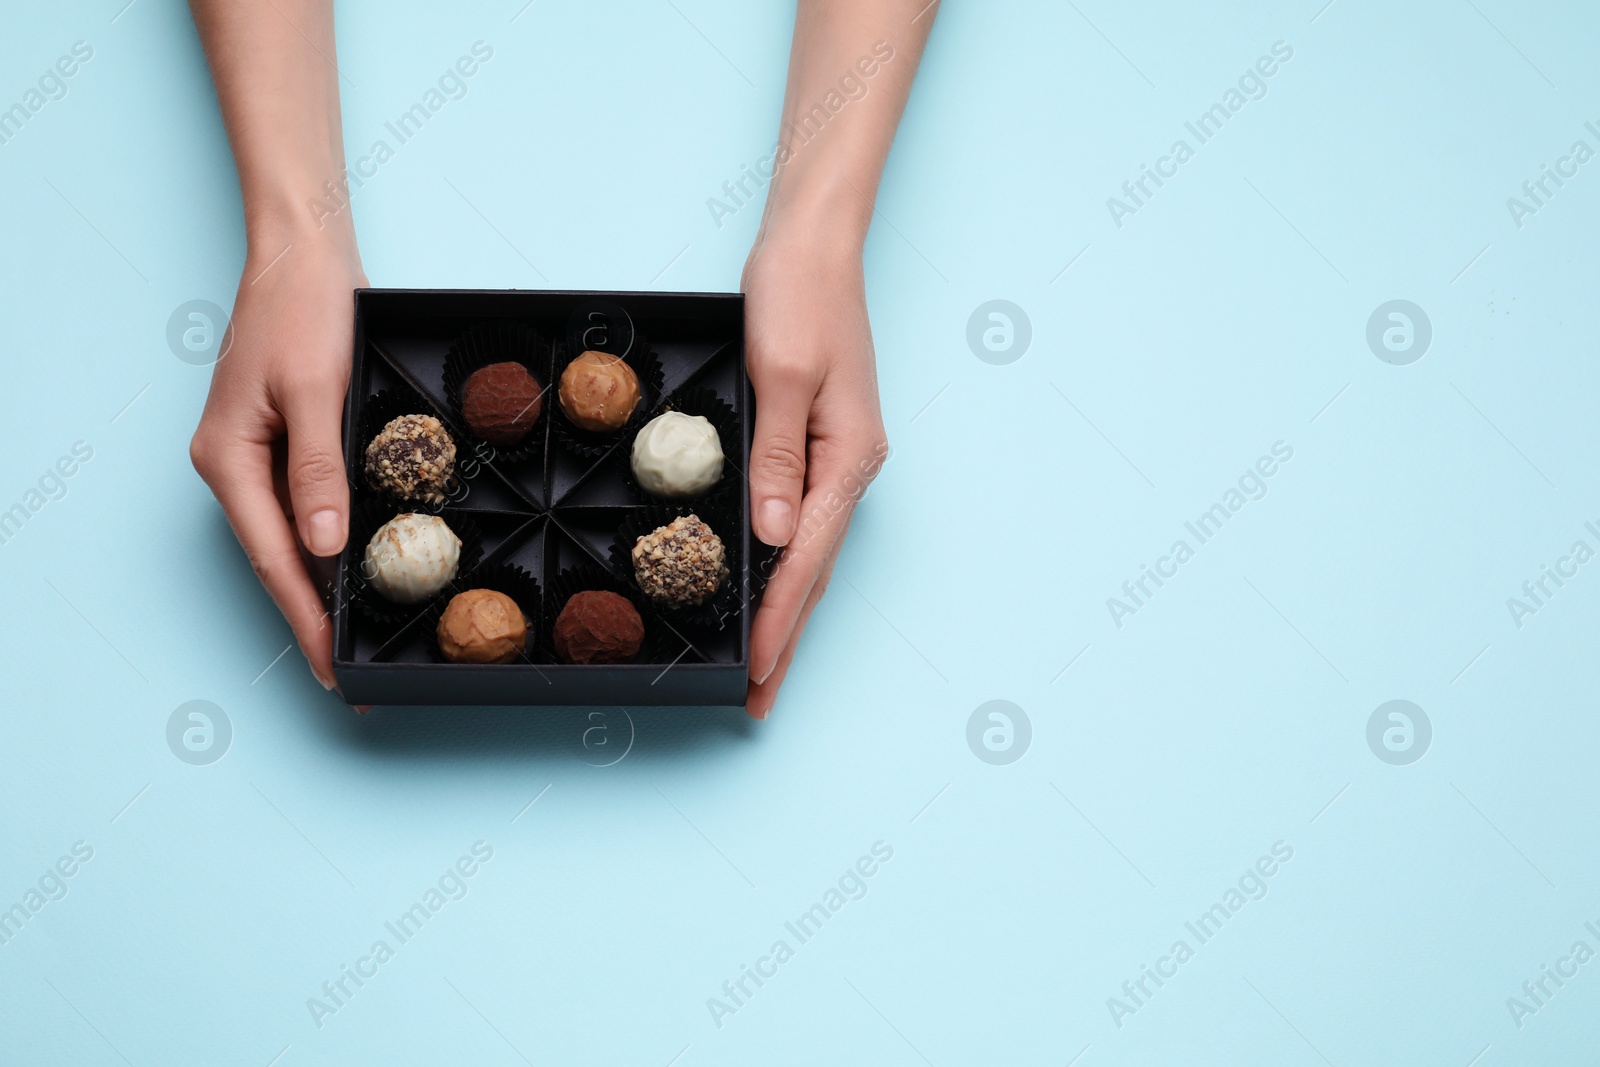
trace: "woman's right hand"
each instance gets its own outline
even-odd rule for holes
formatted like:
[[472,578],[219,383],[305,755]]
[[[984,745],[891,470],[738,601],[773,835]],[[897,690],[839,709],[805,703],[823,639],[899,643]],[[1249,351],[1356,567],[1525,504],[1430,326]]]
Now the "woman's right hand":
[[278,239],[252,241],[232,313],[232,338],[215,367],[206,405],[189,447],[193,466],[216,495],[253,568],[289,624],[314,674],[326,689],[333,688],[331,630],[326,609],[302,555],[333,557],[346,545],[349,516],[349,494],[341,441],[342,415],[352,361],[354,289],[367,286],[353,236],[341,229],[317,230],[309,224]]

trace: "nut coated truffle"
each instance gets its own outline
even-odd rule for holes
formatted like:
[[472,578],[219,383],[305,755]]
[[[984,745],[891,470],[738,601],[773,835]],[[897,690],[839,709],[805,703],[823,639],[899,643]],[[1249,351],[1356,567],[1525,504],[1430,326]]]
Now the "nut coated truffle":
[[462,414],[471,433],[490,444],[508,447],[520,443],[533,428],[542,410],[542,386],[520,363],[508,361],[490,364],[475,371],[467,379],[462,388]]
[[627,598],[610,591],[584,591],[573,594],[556,619],[552,632],[552,639],[557,657],[564,662],[576,664],[607,664],[628,662],[639,652],[644,636],[644,627],[638,611]]
[[694,514],[675,519],[669,524],[638,538],[631,554],[639,587],[651,601],[670,608],[698,607],[714,595],[729,574],[725,559],[725,548],[719,537]]
[[414,500],[437,504],[442,503],[454,471],[456,448],[452,438],[438,419],[430,415],[411,414],[392,419],[368,445],[365,454],[365,469],[368,480],[377,489],[403,500]]
[[419,603],[439,593],[456,577],[461,547],[460,539],[440,517],[426,514],[404,513],[397,516],[379,528],[366,547],[363,570],[371,586],[386,599],[399,604]]
[[654,495],[671,498],[694,496],[712,488],[721,478],[724,456],[717,431],[707,418],[668,410],[649,422],[637,433],[631,455],[632,470],[641,487]]
[[453,597],[438,622],[437,633],[441,654],[451,663],[503,664],[513,662],[522,655],[528,635],[524,613],[512,598],[498,591],[479,588],[465,591]]
[[640,399],[638,376],[625,361],[616,355],[587,349],[571,362],[562,373],[558,393],[560,405],[567,418],[580,429],[600,433],[615,431],[627,423]]

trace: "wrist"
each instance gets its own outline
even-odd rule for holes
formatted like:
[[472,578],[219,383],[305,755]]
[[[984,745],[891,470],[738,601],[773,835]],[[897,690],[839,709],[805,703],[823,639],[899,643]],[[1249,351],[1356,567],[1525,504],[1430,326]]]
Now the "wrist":
[[344,260],[359,269],[359,257],[348,189],[331,177],[317,182],[303,178],[297,181],[286,181],[271,190],[255,189],[246,191],[244,216],[249,259],[269,261],[291,246],[313,253],[321,253]]
[[769,242],[804,249],[815,255],[834,260],[860,259],[872,215],[872,206],[859,182],[853,183],[841,174],[822,180],[809,175],[782,176],[773,184],[755,244],[756,249]]
[[321,263],[328,269],[359,275],[362,271],[354,230],[348,221],[348,206],[343,213],[346,221],[341,222],[325,219],[320,227],[306,215],[291,212],[285,215],[257,216],[247,215],[247,241],[245,274],[252,277],[288,254],[301,263]]

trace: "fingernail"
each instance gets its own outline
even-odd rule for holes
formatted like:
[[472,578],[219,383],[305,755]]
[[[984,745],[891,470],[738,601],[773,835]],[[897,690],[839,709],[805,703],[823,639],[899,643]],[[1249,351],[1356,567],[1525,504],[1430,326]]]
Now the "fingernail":
[[793,532],[793,510],[787,501],[776,499],[769,499],[761,504],[757,512],[756,523],[756,531],[761,540],[770,546],[779,547],[787,544]]
[[333,556],[343,547],[344,532],[339,513],[332,509],[323,509],[312,513],[308,521],[309,535],[308,548],[313,555],[321,557]]
[[311,668],[313,675],[324,688],[331,691],[336,683],[332,677],[325,676],[319,668],[313,664]]

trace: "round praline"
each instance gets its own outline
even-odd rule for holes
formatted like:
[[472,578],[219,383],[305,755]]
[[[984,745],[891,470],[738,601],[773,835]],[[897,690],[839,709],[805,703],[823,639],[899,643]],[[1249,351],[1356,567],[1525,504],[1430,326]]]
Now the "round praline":
[[589,590],[579,592],[570,597],[555,621],[551,635],[557,657],[563,662],[577,664],[609,664],[630,662],[637,654],[644,639],[644,625],[637,609],[627,598],[611,591]]
[[403,513],[383,524],[374,534],[365,550],[363,572],[374,590],[392,602],[402,604],[420,603],[439,593],[455,579],[459,565],[461,541],[440,517],[427,514]]
[[681,498],[701,494],[716,485],[722,474],[724,457],[718,432],[707,418],[668,410],[645,424],[636,436],[631,455],[631,466],[636,479],[647,492],[666,498]]
[[437,635],[441,653],[451,663],[502,664],[513,662],[523,655],[528,630],[525,616],[516,602],[509,596],[496,590],[475,588],[453,596],[437,623]]
[[620,356],[588,349],[571,361],[562,373],[557,397],[563,412],[578,429],[596,433],[614,432],[628,422],[640,400],[640,388],[637,374]]
[[729,574],[724,543],[697,515],[682,516],[636,540],[631,555],[639,587],[651,601],[668,608],[698,607],[715,594]]
[[542,410],[543,388],[521,363],[507,361],[487,365],[473,372],[463,385],[461,401],[462,415],[471,433],[493,445],[508,447],[518,444],[531,432]]
[[396,498],[437,504],[443,502],[454,472],[456,445],[440,420],[431,415],[407,414],[396,418],[387,423],[368,445],[364,453],[365,473],[373,487]]

